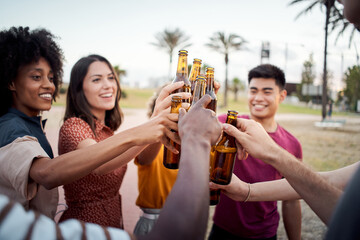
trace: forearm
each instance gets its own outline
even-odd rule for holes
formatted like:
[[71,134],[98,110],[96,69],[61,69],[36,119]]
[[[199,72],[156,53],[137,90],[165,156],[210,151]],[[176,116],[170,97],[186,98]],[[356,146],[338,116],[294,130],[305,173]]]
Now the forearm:
[[281,179],[279,180],[270,181],[264,182],[260,182],[251,184],[251,193],[249,198],[248,201],[269,201],[290,200],[294,200],[302,198],[299,195],[293,188],[286,179]]
[[278,151],[269,159],[269,163],[275,167],[287,180],[291,185],[326,225],[328,223],[338,200],[341,194],[341,191],[335,187],[331,185],[322,177],[318,173],[314,172],[304,164],[298,161],[293,155],[282,149]]
[[205,235],[208,216],[209,192],[208,184],[209,180],[209,165],[210,143],[193,137],[189,138],[182,138],[182,149],[181,153],[180,166],[177,179],[161,213],[160,217],[152,232],[148,237],[154,239],[204,239]]
[[320,172],[320,176],[321,174],[329,183],[338,188],[342,191],[347,185],[347,184],[350,180],[356,171],[360,164],[360,162],[357,162],[342,168],[337,169],[332,171],[324,172]]
[[93,172],[99,175],[107,174],[108,173],[126,164],[137,156],[142,150],[146,148],[146,146],[134,146],[125,152],[106,163],[95,169]]
[[72,182],[87,175],[95,169],[114,158],[123,153],[131,147],[135,145],[140,135],[135,133],[132,128],[123,132],[105,140],[82,149],[79,149],[59,156],[53,159],[45,158],[35,159],[30,170],[30,177],[36,182],[49,189]]
[[300,240],[301,238],[301,205],[299,200],[293,200],[289,201],[283,201],[282,204],[282,209],[284,226],[289,240]]
[[[251,184],[251,193],[250,197],[248,201],[268,201],[289,200],[293,200],[302,198],[299,195],[288,182],[286,179],[282,179],[273,181],[261,182]],[[355,163],[350,165],[342,168],[331,171],[325,172],[318,172],[322,177],[332,185],[342,190],[344,189],[351,178],[357,169],[360,162]],[[245,196],[247,192],[242,191],[241,194]]]
[[157,155],[162,145],[161,143],[155,143],[147,146],[137,157],[138,162],[142,165],[146,165],[151,164]]

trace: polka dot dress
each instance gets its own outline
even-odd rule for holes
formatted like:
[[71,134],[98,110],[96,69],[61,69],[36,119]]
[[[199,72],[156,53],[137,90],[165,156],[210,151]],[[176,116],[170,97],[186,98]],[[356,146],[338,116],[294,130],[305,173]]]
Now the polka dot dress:
[[[121,196],[119,192],[120,187],[128,165],[119,168],[114,171],[104,175],[99,175],[92,173],[70,184],[64,185],[65,200],[69,208],[65,211],[60,220],[63,221],[67,219],[74,218],[84,221],[112,227],[123,228],[123,224],[121,202]],[[97,143],[115,134],[111,129],[97,121],[96,122],[96,137],[88,124],[82,119],[74,117],[66,120],[60,130],[59,137],[59,154],[63,154],[75,150],[78,144],[85,139],[94,139]]]

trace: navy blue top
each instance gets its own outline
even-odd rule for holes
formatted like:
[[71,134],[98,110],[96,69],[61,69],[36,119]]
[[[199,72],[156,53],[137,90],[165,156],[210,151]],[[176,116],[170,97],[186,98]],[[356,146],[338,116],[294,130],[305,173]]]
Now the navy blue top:
[[14,108],[10,108],[7,113],[0,117],[0,147],[6,146],[8,144],[14,141],[17,137],[31,136],[37,138],[41,146],[51,159],[53,157],[53,153],[50,145],[43,131],[43,128],[45,125],[46,120],[41,121],[41,117],[30,117],[26,115],[20,111]]

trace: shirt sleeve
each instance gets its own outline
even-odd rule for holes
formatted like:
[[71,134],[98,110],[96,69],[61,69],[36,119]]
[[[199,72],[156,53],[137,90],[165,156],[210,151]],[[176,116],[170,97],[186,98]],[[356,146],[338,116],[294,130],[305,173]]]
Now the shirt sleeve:
[[58,150],[59,154],[63,154],[72,151],[76,149],[79,143],[86,139],[94,139],[95,141],[95,136],[90,126],[83,120],[82,119],[73,117],[74,118],[67,119],[64,123],[60,130],[59,135],[59,141]]
[[82,239],[95,240],[109,239],[130,240],[129,234],[123,230],[110,227],[106,228],[96,224],[86,223],[73,219],[62,222],[57,226],[55,222],[49,218],[32,211],[26,212],[20,204],[16,203],[10,202],[8,198],[0,194],[0,211],[2,216],[0,219],[0,239],[25,239],[29,238],[34,239],[55,239],[59,238],[64,239]]
[[27,136],[16,138],[13,142],[12,142],[0,148],[0,162],[1,166],[0,171],[0,179],[4,184],[12,187],[17,192],[21,194],[25,199],[29,200],[33,198],[36,194],[38,186],[34,181],[30,181],[29,174],[32,163],[35,158],[49,157],[43,149],[38,141],[35,137]]

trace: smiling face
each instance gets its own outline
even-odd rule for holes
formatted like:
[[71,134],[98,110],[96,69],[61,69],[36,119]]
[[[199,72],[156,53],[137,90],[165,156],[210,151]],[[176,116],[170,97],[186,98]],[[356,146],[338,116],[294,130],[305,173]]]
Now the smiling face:
[[89,104],[91,112],[99,121],[104,121],[105,115],[106,110],[110,110],[114,108],[116,99],[117,86],[116,79],[113,73],[109,67],[105,62],[95,61],[89,66],[88,71],[84,79],[83,84],[83,89],[85,97]]
[[9,88],[12,92],[13,103],[12,107],[13,107],[24,113],[29,116],[36,116],[42,111],[50,110],[55,89],[55,86],[53,82],[53,73],[48,62],[44,58],[40,58],[38,62],[25,65],[20,67],[18,71],[17,76],[11,84]]
[[286,90],[280,90],[279,86],[276,86],[275,79],[271,78],[252,78],[249,84],[248,97],[248,104],[250,111],[251,118],[258,121],[261,121],[269,119],[274,118],[278,108],[279,104],[285,99],[286,95]]

